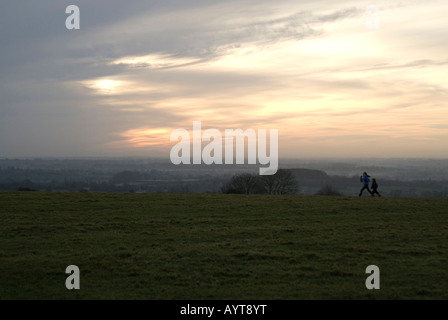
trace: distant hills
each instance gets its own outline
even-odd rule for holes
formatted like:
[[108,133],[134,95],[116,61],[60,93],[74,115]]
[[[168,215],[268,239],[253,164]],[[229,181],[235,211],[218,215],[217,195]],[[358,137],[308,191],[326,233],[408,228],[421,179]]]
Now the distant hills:
[[[158,159],[0,159],[0,190],[37,190],[75,192],[81,191],[100,192],[157,192],[180,193],[218,193],[221,189],[235,174],[247,172],[257,174],[259,166],[239,165],[221,165],[176,166]],[[298,183],[301,195],[313,195],[323,188],[329,186],[346,196],[356,196],[362,186],[358,176],[365,171],[377,178],[380,193],[387,197],[416,197],[435,198],[448,197],[448,162],[438,161],[402,161],[402,165],[383,160],[373,165],[371,160],[365,163],[354,161],[349,162],[311,161],[300,160],[296,162],[285,162],[279,166],[291,170]]]

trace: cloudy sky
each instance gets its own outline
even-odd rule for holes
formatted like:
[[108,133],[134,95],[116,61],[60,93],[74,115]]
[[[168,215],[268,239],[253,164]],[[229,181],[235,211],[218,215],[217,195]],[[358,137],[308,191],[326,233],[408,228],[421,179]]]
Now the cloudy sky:
[[[192,129],[193,121],[202,121],[203,129],[279,129],[279,157],[448,157],[448,0],[408,0],[404,1],[272,0],[79,0],[63,1],[1,0],[0,5],[0,157],[169,156],[171,131],[178,128]],[[67,5],[77,5],[80,10],[80,30],[66,30]]]

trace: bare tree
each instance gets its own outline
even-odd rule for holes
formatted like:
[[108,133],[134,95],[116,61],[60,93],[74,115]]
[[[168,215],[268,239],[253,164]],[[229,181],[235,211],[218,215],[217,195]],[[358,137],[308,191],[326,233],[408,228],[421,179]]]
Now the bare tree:
[[297,194],[299,190],[298,184],[291,170],[284,169],[280,169],[273,175],[261,176],[260,180],[262,185],[264,189],[264,193],[276,195],[287,194]]
[[270,194],[274,195],[297,194],[299,190],[298,184],[291,170],[284,169],[280,169],[273,175],[260,176],[247,173],[235,175],[222,189],[222,193],[247,194]]
[[326,185],[317,192],[316,195],[333,196],[341,196],[342,194],[335,188],[329,185]]
[[258,185],[259,184],[258,177],[255,175],[247,173],[242,173],[244,174],[239,174],[234,176],[229,183],[226,184],[222,189],[223,193],[246,194],[251,194],[258,193],[259,188]]

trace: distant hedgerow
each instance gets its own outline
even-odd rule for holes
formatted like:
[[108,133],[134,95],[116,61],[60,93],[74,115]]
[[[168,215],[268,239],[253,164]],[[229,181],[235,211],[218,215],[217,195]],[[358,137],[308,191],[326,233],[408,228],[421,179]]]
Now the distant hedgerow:
[[320,189],[316,194],[316,195],[333,196],[341,196],[342,194],[335,188],[329,185],[327,185]]

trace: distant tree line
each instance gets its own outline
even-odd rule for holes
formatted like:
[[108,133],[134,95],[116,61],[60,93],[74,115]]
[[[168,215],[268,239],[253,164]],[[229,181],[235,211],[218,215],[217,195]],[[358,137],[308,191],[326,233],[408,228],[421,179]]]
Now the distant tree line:
[[267,175],[263,176],[247,173],[237,174],[227,183],[221,189],[222,193],[227,194],[261,194],[280,195],[297,194],[299,191],[299,187],[295,177],[290,170],[284,169],[280,169],[273,175]]
[[[258,194],[281,195],[291,195],[298,194],[300,191],[299,185],[294,175],[292,170],[284,169],[279,169],[275,175],[260,176],[255,174],[245,173],[235,175],[233,178],[222,187],[221,192],[225,194]],[[330,185],[326,185],[316,192],[316,195],[333,196],[342,196],[341,192],[332,186]]]
[[[47,166],[34,169],[30,167],[20,168],[7,165],[0,167],[0,190],[40,191],[85,192],[158,192],[181,193],[273,194],[332,195],[357,196],[361,187],[358,175],[349,177],[329,175],[323,171],[299,168],[281,169],[273,176],[261,176],[245,172],[242,168],[238,168],[234,171],[206,170],[199,169],[195,170],[150,169],[138,170],[124,166],[110,168],[101,166],[93,167],[83,167],[83,162],[56,168],[51,167],[52,162],[43,162]],[[385,197],[410,197],[443,198],[448,197],[448,180],[393,180],[379,177],[379,191]],[[240,172],[232,176],[232,172]]]

